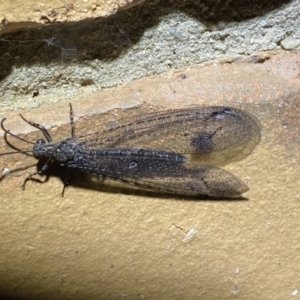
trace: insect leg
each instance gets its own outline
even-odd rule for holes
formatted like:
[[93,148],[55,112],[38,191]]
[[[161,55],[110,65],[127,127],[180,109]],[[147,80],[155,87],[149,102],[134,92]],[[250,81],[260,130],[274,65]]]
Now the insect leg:
[[69,184],[69,181],[71,177],[69,172],[67,172],[63,182],[63,188],[61,193],[61,197],[64,197],[64,193],[66,188]]
[[27,176],[23,182],[22,187],[23,190],[25,190],[25,186],[27,182],[31,180],[31,181],[35,181],[41,183],[43,183],[47,181],[49,176],[46,177],[46,180],[42,181],[36,178],[33,178],[33,176],[37,175],[41,175],[47,170],[49,166],[49,161],[50,163],[51,159],[50,157],[44,165],[43,165],[42,169],[29,175],[30,176]]

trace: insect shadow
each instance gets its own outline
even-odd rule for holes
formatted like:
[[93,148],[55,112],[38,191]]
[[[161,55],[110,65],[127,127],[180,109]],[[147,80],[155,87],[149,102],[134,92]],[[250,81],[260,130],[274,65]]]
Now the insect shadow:
[[[71,137],[54,143],[50,134],[45,127],[27,120],[21,115],[23,121],[40,130],[46,139],[38,139],[35,143],[31,142],[12,133],[4,127],[5,118],[1,122],[1,127],[5,133],[4,137],[7,144],[16,151],[0,154],[4,155],[18,153],[34,156],[39,162],[37,172],[28,176],[25,180],[23,186],[30,180],[39,181],[34,175],[46,174],[50,167],[57,165],[67,170],[64,182],[64,187],[69,184],[70,175],[80,171],[96,176],[104,181],[108,179],[165,194],[183,195],[197,197],[209,196],[216,198],[226,198],[239,197],[248,190],[247,186],[236,176],[220,168],[206,163],[200,164],[194,162],[187,157],[197,155],[204,156],[209,163],[216,157],[223,157],[214,153],[242,153],[242,156],[254,148],[259,141],[261,128],[257,119],[248,112],[236,108],[217,106],[170,110],[141,115],[121,120],[113,126],[105,129],[94,127],[92,132],[86,132],[76,137],[72,105],[70,103],[70,115]],[[8,140],[9,136],[32,145],[33,150],[21,150]],[[79,177],[81,183],[84,176],[82,172]],[[60,169],[59,174],[65,173]]]

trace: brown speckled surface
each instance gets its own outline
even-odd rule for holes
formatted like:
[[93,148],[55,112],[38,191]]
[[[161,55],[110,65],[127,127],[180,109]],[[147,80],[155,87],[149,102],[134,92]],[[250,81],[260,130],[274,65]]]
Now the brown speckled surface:
[[0,28],[2,32],[9,32],[18,29],[18,30],[31,27],[37,27],[37,26],[69,21],[72,22],[90,18],[106,17],[115,13],[119,10],[127,9],[142,2],[141,0],[101,0],[91,1],[87,0],[79,1],[66,1],[62,0],[40,1],[25,0],[23,1],[18,0],[14,1],[1,1],[0,6],[0,11],[2,12],[2,16]]

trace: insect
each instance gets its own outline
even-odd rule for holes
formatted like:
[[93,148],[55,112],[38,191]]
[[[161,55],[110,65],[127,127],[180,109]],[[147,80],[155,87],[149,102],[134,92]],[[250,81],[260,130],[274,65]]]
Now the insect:
[[[44,173],[50,164],[57,163],[70,169],[76,169],[107,178],[166,193],[172,193],[193,196],[206,195],[216,197],[233,197],[244,193],[249,189],[241,180],[232,174],[220,168],[211,165],[201,164],[188,160],[187,155],[203,154],[227,153],[234,149],[242,151],[251,145],[251,149],[259,142],[261,128],[258,120],[248,112],[237,108],[217,106],[207,107],[199,107],[161,111],[124,119],[120,121],[113,127],[100,130],[95,129],[92,133],[76,136],[72,106],[70,103],[70,115],[71,137],[58,142],[53,142],[50,134],[45,127],[27,120],[21,115],[23,121],[40,130],[43,134],[45,139],[38,139],[35,144],[15,135],[4,127],[5,118],[1,122],[5,140],[16,151],[0,154],[1,155],[16,153],[31,154],[37,159],[46,161],[41,170],[27,177],[23,185],[35,175]],[[33,149],[24,151],[17,148],[7,141],[8,135],[33,145]]]

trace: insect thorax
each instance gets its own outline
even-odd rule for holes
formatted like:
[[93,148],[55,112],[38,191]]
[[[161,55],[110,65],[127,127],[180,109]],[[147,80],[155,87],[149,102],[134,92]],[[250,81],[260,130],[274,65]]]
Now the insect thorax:
[[33,148],[33,154],[36,159],[45,158],[52,158],[57,161],[62,163],[73,159],[75,155],[79,152],[85,152],[86,148],[84,144],[80,144],[76,143],[76,141],[72,139],[68,139],[61,141],[63,142],[55,143],[47,143],[42,139],[38,139]]

